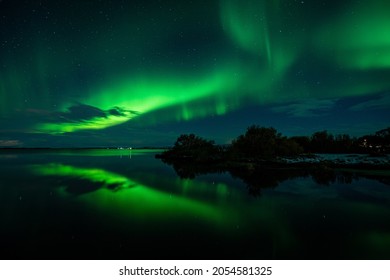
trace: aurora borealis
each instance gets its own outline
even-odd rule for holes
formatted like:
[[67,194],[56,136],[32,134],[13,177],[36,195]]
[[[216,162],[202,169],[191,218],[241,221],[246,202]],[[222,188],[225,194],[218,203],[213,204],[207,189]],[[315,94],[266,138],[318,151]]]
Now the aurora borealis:
[[226,144],[252,124],[274,127],[286,135],[308,135],[316,131],[326,129],[334,133],[346,133],[358,136],[390,126],[390,2],[383,0],[360,1],[226,0],[194,1],[156,0],[134,1],[19,1],[2,0],[0,7],[0,146],[44,147],[123,146],[149,146],[170,145],[179,134],[193,132]]

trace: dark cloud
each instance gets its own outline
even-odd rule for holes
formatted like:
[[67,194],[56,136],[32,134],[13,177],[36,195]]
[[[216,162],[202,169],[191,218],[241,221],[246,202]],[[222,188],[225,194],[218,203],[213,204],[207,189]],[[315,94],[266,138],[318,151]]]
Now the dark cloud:
[[21,146],[23,143],[21,141],[14,139],[8,139],[4,140],[0,140],[0,147],[14,147]]
[[50,117],[50,122],[56,123],[57,122],[61,123],[65,122],[80,122],[89,120],[102,118],[106,118],[110,116],[126,116],[130,114],[137,115],[138,113],[132,110],[128,110],[117,106],[113,108],[107,110],[103,110],[99,108],[85,104],[80,103],[71,106],[64,112],[57,112],[53,113]]
[[124,109],[116,106],[117,107],[115,107],[111,109],[106,111],[109,114],[113,116],[125,116],[129,114],[127,113],[135,114],[133,115],[138,115],[140,114],[136,111]]
[[373,98],[369,100],[364,101],[350,107],[350,110],[354,111],[369,110],[386,109],[390,107],[390,92],[388,92],[376,96]]
[[328,114],[335,104],[336,100],[329,99],[325,100],[320,100],[315,99],[311,100],[306,100],[286,105],[278,106],[271,109],[276,113],[284,113],[296,117],[307,117],[318,116]]
[[60,117],[69,120],[79,121],[80,120],[86,120],[91,119],[96,117],[101,118],[105,118],[107,114],[106,113],[106,112],[96,107],[91,106],[84,104],[79,104],[71,106],[67,110],[67,112],[63,113],[61,113]]

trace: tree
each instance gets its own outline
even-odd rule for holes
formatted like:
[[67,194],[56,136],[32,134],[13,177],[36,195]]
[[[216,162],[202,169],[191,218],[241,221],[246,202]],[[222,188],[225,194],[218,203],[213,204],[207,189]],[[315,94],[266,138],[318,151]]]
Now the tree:
[[334,136],[325,130],[323,131],[316,132],[312,135],[311,140],[311,147],[313,151],[317,152],[324,153],[332,151],[334,142]]
[[246,133],[240,136],[232,142],[231,153],[233,157],[241,157],[253,159],[265,159],[272,158],[276,156],[294,155],[303,151],[296,142],[281,135],[277,130],[271,127],[267,128],[254,125],[248,127]]
[[240,136],[232,142],[232,150],[235,154],[243,157],[252,158],[267,158],[275,156],[276,138],[278,137],[276,129],[272,128],[268,128],[251,125],[247,130],[245,134]]
[[306,136],[294,136],[289,139],[293,140],[296,143],[302,148],[304,152],[311,152],[311,141],[310,137]]
[[382,138],[388,140],[386,141],[390,141],[390,126],[389,128],[383,129],[376,132],[375,135]]
[[346,153],[351,152],[353,144],[353,139],[347,134],[340,134],[336,136],[334,140],[334,151],[340,153]]
[[278,139],[277,138],[276,155],[283,156],[293,156],[298,155],[304,152],[304,150],[294,139],[285,137],[282,137]]
[[214,159],[218,154],[218,147],[214,145],[214,141],[207,140],[193,134],[181,134],[177,139],[175,143],[173,148],[167,151],[163,154],[165,157],[174,158],[179,158],[183,159],[185,158],[190,159],[196,161],[204,161]]

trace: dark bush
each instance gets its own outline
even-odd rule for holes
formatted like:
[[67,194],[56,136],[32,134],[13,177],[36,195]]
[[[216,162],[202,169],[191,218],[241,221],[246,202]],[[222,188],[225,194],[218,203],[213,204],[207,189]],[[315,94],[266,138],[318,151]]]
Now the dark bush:
[[290,156],[297,155],[303,151],[303,150],[294,140],[284,137],[273,128],[272,127],[268,128],[252,125],[247,130],[245,134],[240,136],[232,142],[230,153],[232,157],[255,159],[269,159],[278,156]]

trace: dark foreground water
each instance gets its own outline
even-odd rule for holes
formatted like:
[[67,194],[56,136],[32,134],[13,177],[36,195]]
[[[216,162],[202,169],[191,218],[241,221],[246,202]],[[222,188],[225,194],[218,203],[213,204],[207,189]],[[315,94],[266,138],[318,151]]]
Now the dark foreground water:
[[247,259],[390,259],[390,196],[389,171],[365,173],[308,174],[301,172],[286,175],[283,171],[267,171],[261,174],[247,177],[233,176],[229,173],[213,173],[200,175],[193,179],[181,179],[173,168],[154,158],[155,151],[141,150],[85,150],[81,151],[0,152],[0,254],[3,259]]

